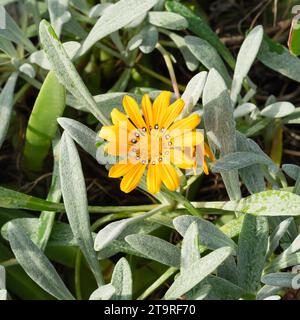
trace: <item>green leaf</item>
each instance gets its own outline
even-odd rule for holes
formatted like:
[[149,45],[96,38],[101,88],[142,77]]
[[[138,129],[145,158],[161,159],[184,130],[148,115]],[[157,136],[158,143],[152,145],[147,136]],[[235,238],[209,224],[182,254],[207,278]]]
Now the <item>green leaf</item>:
[[23,153],[24,157],[24,165],[28,170],[37,172],[41,170],[45,159],[49,151],[51,144],[51,142],[55,135],[58,127],[57,122],[57,118],[63,114],[65,107],[65,88],[58,81],[54,73],[50,70],[42,86],[34,105],[27,127],[25,145]]
[[177,299],[188,291],[195,287],[198,283],[204,279],[215,270],[218,266],[222,264],[231,253],[231,248],[227,247],[223,247],[216,250],[197,261],[192,264],[189,269],[179,275],[165,294],[164,299],[168,300],[173,299]]
[[[53,142],[53,152],[54,164],[52,174],[52,179],[50,189],[47,198],[48,201],[56,202],[60,202],[61,197],[61,193],[59,171],[59,160],[60,156],[59,154],[60,144],[60,140],[59,135]],[[36,244],[44,251],[46,247],[51,234],[56,214],[56,212],[44,211],[40,213],[39,222],[39,226],[37,232],[37,240]]]
[[9,57],[13,58],[17,58],[18,55],[16,50],[10,41],[4,38],[0,37],[0,50],[6,53]]
[[156,237],[148,235],[133,234],[126,237],[125,240],[135,249],[140,252],[144,255],[149,259],[154,260],[166,265],[173,267],[180,268],[180,249],[166,241]]
[[17,260],[28,275],[40,286],[46,291],[58,299],[67,300],[75,300],[64,284],[51,263],[43,253],[28,237],[21,228],[10,222],[8,226],[8,237],[13,252]]
[[157,0],[147,0],[143,1],[135,0],[121,0],[116,3],[105,10],[105,11],[94,26],[83,43],[79,54],[81,55],[88,51],[94,44],[103,38],[124,27],[144,14],[152,8],[157,2]]
[[294,18],[291,25],[288,43],[288,46],[290,51],[293,55],[298,56],[300,55],[300,40],[299,42],[300,36],[300,23],[298,19]]
[[37,50],[36,49],[35,47],[32,43],[26,36],[16,23],[7,12],[5,8],[1,5],[0,7],[1,11],[5,13],[6,28],[0,28],[0,37],[3,37],[17,44],[25,47],[25,49],[31,53]]
[[291,178],[294,180],[297,180],[300,175],[300,166],[293,164],[284,164],[282,167],[283,171]]
[[90,229],[90,225],[87,200],[86,188],[80,160],[75,144],[68,134],[64,133],[61,140],[59,169],[60,171],[61,186],[64,203],[69,222],[73,233],[79,246],[83,253],[97,281],[98,285],[103,285],[103,280],[100,268],[95,251],[93,249],[93,241]]
[[221,41],[204,20],[184,5],[176,1],[167,1],[166,6],[167,10],[173,12],[177,13],[183,16],[188,22],[188,29],[195,33],[199,37],[209,42],[219,53],[232,69],[233,67],[234,69],[235,61],[232,55],[229,50]]
[[102,113],[96,104],[94,99],[83,82],[62,45],[57,38],[54,31],[51,26],[47,21],[43,20],[40,24],[39,32],[42,45],[45,53],[50,63],[51,67],[57,78],[59,82],[63,84],[68,91],[74,96],[78,103],[86,108],[103,124],[109,124],[110,122]]
[[221,58],[215,48],[207,41],[194,36],[187,36],[184,38],[188,47],[195,57],[209,70],[213,68],[218,71],[225,81],[227,86],[229,86],[231,82],[231,79],[225,66]]
[[115,289],[115,292],[112,298],[112,300],[131,300],[132,298],[132,276],[130,267],[126,259],[125,258],[121,258],[115,266],[112,276],[111,283]]
[[264,266],[268,243],[268,222],[266,217],[257,217],[250,215],[246,215],[243,224],[241,232],[239,237],[237,261],[238,279],[238,285],[248,293],[256,293],[260,285],[260,280]]
[[94,291],[91,295],[89,299],[90,300],[110,300],[114,294],[115,293],[115,289],[113,285],[111,284],[108,284],[101,286]]
[[[204,116],[205,129],[206,130],[210,146],[219,149],[221,156],[225,156],[225,155],[236,151],[236,141],[235,122],[233,116],[233,109],[228,91],[224,81],[218,72],[214,68],[209,72],[203,94]],[[222,176],[228,194],[231,200],[237,200],[241,198],[241,195],[237,170],[234,170],[227,173],[223,173]]]
[[234,105],[236,104],[238,96],[242,88],[242,84],[250,69],[258,53],[263,37],[263,30],[262,26],[256,26],[247,36],[244,41],[239,51],[234,72],[231,90],[231,99]]
[[0,265],[0,289],[6,289],[6,276],[5,269],[4,267]]
[[182,242],[181,251],[181,257],[180,272],[184,272],[189,269],[189,266],[196,261],[200,260],[199,241],[199,229],[196,222],[195,221],[190,224],[190,225],[184,234],[184,237]]
[[276,42],[272,40],[265,35],[264,40],[260,49],[258,56],[257,56],[260,61],[268,67],[274,70],[295,81],[300,82],[300,60],[289,52],[287,48]]
[[142,52],[146,54],[148,54],[152,52],[155,48],[156,45],[158,41],[159,36],[157,28],[153,26],[149,25],[146,25],[141,32],[142,36],[142,42],[140,46],[139,47]]
[[0,149],[4,141],[8,130],[13,108],[13,96],[16,83],[18,75],[19,74],[15,72],[10,75],[10,76],[1,92],[0,97],[0,117],[1,121],[0,132]]
[[255,110],[257,109],[256,105],[252,103],[246,103],[239,105],[234,111],[234,118],[240,118],[245,116],[249,114]]
[[265,117],[272,118],[282,118],[287,116],[294,112],[295,108],[295,107],[292,103],[288,102],[277,102],[267,106],[262,110],[261,110],[260,114]]
[[188,229],[191,223],[196,223],[198,228],[199,236],[199,240],[200,244],[211,250],[217,249],[221,247],[230,247],[235,255],[235,253],[237,248],[235,243],[214,225],[214,224],[199,217],[192,216],[188,215],[184,215],[178,217],[173,220],[173,223],[177,231],[183,236],[185,236]]
[[48,9],[51,23],[57,35],[60,36],[61,31],[63,24],[70,20],[71,16],[70,12],[68,10],[68,0],[53,0],[48,3]]
[[97,150],[96,146],[96,142],[100,142],[101,138],[92,130],[86,126],[79,122],[75,120],[61,117],[57,119],[57,120],[60,125],[72,138],[74,140],[87,152],[93,157],[96,159]]
[[229,153],[215,162],[212,168],[213,173],[214,172],[224,172],[233,170],[237,169],[241,169],[247,167],[252,166],[255,164],[263,164],[269,166],[274,166],[274,162],[267,158],[267,157],[260,154],[255,153],[251,152],[240,151],[238,152]]
[[148,16],[150,24],[160,27],[172,30],[180,30],[185,29],[188,27],[188,23],[186,19],[180,15],[172,12],[168,12],[162,11],[163,12],[156,11],[152,11],[148,13]]
[[278,272],[276,273],[271,273],[264,275],[261,279],[262,282],[267,285],[275,286],[283,288],[293,288],[293,280],[296,281],[293,279],[297,279],[297,273],[285,272]]

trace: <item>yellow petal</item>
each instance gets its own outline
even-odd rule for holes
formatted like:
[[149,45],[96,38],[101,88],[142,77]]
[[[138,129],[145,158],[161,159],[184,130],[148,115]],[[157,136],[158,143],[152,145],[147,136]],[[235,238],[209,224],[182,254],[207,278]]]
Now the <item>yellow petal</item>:
[[134,165],[130,163],[126,164],[116,164],[111,167],[109,171],[109,177],[112,178],[118,178],[125,175]]
[[108,141],[116,141],[118,135],[117,128],[116,126],[104,126],[100,129],[99,136],[102,138]]
[[148,94],[145,94],[142,99],[141,104],[143,113],[148,129],[150,128],[148,127],[154,127],[154,120],[153,115],[152,104],[150,98]]
[[146,125],[145,122],[140,112],[140,109],[136,101],[131,97],[126,95],[123,99],[123,105],[126,112],[132,122],[133,122],[136,127],[140,129],[147,126]]
[[179,178],[177,173],[174,167],[170,164],[161,164],[160,167],[161,177],[162,181],[165,185],[170,191],[175,191],[179,186]]
[[134,166],[126,173],[121,182],[120,187],[123,192],[128,193],[130,192],[138,186],[145,170],[146,165],[140,164],[138,164]]
[[168,128],[175,120],[180,114],[181,113],[183,109],[185,104],[183,100],[182,99],[178,99],[172,104],[168,107],[165,115],[162,122],[162,125],[164,128]]
[[158,95],[154,101],[153,105],[154,125],[156,125],[157,124],[161,129],[162,127],[162,122],[167,110],[167,108],[170,104],[171,94],[172,96],[171,92],[167,91],[163,91]]
[[179,147],[183,148],[186,147],[190,147],[194,146],[199,145],[203,146],[204,141],[204,137],[202,132],[198,131],[194,131],[188,130],[189,131],[185,132],[187,130],[184,130],[183,134],[175,137],[173,141],[174,148],[175,147]]
[[186,130],[192,130],[196,128],[199,125],[200,121],[201,120],[199,115],[197,114],[193,114],[188,117],[177,121],[173,123],[169,129],[170,135],[171,136],[173,137],[178,136],[185,133],[183,132]]
[[209,174],[208,166],[206,162],[207,161],[203,161],[202,165],[204,173],[207,175]]
[[205,143],[204,146],[204,155],[209,157],[212,161],[215,161],[216,160],[214,155],[207,143]]
[[128,132],[129,131],[132,131],[136,129],[129,120],[127,116],[116,108],[114,108],[111,113],[111,116],[113,124],[116,125],[124,124],[126,123]]
[[160,174],[159,165],[155,164],[156,165],[151,164],[150,163],[148,167],[147,180],[147,187],[149,192],[153,194],[157,193],[160,191],[161,185],[161,179]]
[[173,162],[176,167],[183,169],[188,169],[193,167],[195,162],[191,155],[184,151],[179,150],[177,149],[173,149],[171,153],[171,161]]

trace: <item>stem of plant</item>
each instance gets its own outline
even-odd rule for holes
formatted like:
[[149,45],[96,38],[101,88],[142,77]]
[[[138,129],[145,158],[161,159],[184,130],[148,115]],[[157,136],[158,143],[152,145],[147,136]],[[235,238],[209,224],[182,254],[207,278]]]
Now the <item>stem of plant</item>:
[[165,61],[170,77],[174,92],[177,99],[181,98],[180,97],[180,95],[177,82],[175,73],[172,62],[170,54],[162,47],[160,43],[157,43],[156,48],[162,55]]

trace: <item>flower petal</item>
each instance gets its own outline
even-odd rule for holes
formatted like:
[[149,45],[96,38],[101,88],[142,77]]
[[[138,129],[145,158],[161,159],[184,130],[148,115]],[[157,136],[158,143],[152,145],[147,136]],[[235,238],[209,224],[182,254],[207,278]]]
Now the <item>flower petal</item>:
[[100,137],[108,141],[116,141],[118,135],[117,128],[116,126],[102,126],[99,133],[98,133]]
[[140,128],[146,127],[145,121],[144,120],[140,112],[140,109],[136,101],[131,97],[127,95],[123,97],[123,105],[126,112],[132,122],[133,122],[136,127],[142,129]]
[[119,163],[112,166],[109,171],[109,177],[112,178],[118,178],[123,176],[135,165],[131,163],[123,164],[119,164]]
[[147,124],[149,130],[149,127],[154,127],[154,120],[153,115],[152,104],[150,98],[148,94],[145,94],[142,99],[141,103],[142,109],[146,124]]
[[185,104],[184,100],[180,99],[178,99],[172,104],[168,107],[165,115],[162,122],[162,126],[167,129],[175,120],[180,114],[181,113],[183,109]]
[[123,192],[128,193],[130,192],[138,186],[145,170],[146,166],[146,165],[141,164],[137,164],[128,171],[123,178],[121,182],[120,187]]
[[182,148],[186,147],[190,147],[198,145],[204,146],[204,137],[202,132],[200,131],[198,131],[184,130],[182,134],[178,136],[177,136],[173,139],[173,143],[174,147],[178,147]]
[[151,164],[150,163],[148,167],[147,180],[147,187],[149,192],[153,194],[157,193],[160,191],[161,185],[161,179],[160,174],[159,165],[155,164],[156,165]]
[[127,116],[116,108],[114,108],[111,113],[111,118],[114,125],[121,125],[122,123],[123,127],[126,122],[128,132],[129,131],[132,131],[136,129],[133,125],[129,120]]
[[174,164],[177,167],[183,169],[188,169],[193,167],[195,162],[195,161],[191,156],[191,155],[184,151],[176,149],[173,149],[171,152],[171,160]]
[[171,92],[167,91],[162,91],[156,98],[154,101],[153,105],[154,125],[156,125],[157,124],[161,129],[162,125],[162,122],[165,115],[168,107],[170,104],[171,94],[172,96]]
[[175,191],[179,186],[179,178],[177,173],[174,167],[170,164],[161,164],[160,166],[161,178],[166,187],[171,191]]
[[196,128],[199,124],[201,120],[199,115],[197,114],[193,114],[188,117],[177,121],[173,123],[169,129],[170,135],[171,136],[173,137],[178,136],[185,133],[183,132],[186,130],[192,130]]

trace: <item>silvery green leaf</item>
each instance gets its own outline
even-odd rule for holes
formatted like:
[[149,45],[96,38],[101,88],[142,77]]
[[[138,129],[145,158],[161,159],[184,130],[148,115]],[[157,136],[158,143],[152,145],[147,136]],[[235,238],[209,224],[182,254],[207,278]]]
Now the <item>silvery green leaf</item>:
[[148,13],[148,17],[150,24],[160,27],[172,30],[180,30],[185,29],[188,27],[188,23],[186,19],[180,15],[172,12],[162,11],[151,11]]
[[41,42],[46,55],[50,63],[52,70],[54,71],[57,78],[66,88],[78,101],[82,105],[88,109],[102,124],[108,124],[111,122],[106,118],[105,118],[100,110],[97,106],[95,101],[80,77],[77,71],[71,61],[62,45],[57,38],[54,31],[48,22],[44,20],[40,24],[40,30],[39,28],[40,38]]
[[211,289],[205,299],[206,300],[236,300],[241,298],[245,293],[243,289],[229,281],[220,277],[212,275],[209,275],[204,281],[199,284],[199,286],[208,285],[212,288]]
[[265,300],[281,300],[281,296],[277,295],[273,295],[271,296],[270,296],[264,299]]
[[280,287],[283,288],[293,288],[293,281],[297,280],[297,276],[299,279],[299,275],[298,277],[297,273],[287,272],[278,272],[276,273],[272,273],[266,274],[261,278],[261,282],[267,285]]
[[1,289],[0,290],[0,300],[7,300],[8,296],[7,294],[7,290]]
[[[239,174],[244,183],[248,190],[252,194],[257,193],[266,190],[266,186],[264,178],[264,174],[260,165],[256,164],[239,170]],[[266,156],[263,151],[257,148],[255,143],[253,144],[251,139],[247,138],[242,134],[236,130],[237,146],[238,151],[254,152],[262,156]],[[267,157],[271,162],[273,161]]]
[[113,4],[109,3],[100,3],[102,4],[98,4],[92,7],[89,12],[88,15],[90,18],[97,18],[104,14],[105,10],[111,6]]
[[264,156],[253,152],[237,151],[239,152],[236,152],[230,153],[224,156],[215,162],[212,168],[213,172],[225,172],[237,169],[239,169],[251,166],[255,164],[263,164],[269,166],[273,166],[273,162]]
[[133,234],[126,237],[125,240],[135,249],[140,252],[144,255],[149,259],[157,261],[161,263],[172,267],[179,268],[180,266],[180,249],[166,241],[156,237],[148,235]]
[[26,36],[16,23],[7,12],[5,8],[1,5],[0,6],[1,12],[5,12],[5,16],[6,28],[0,28],[0,37],[3,37],[17,44],[25,47],[27,51],[32,52],[36,51],[35,47],[32,43]]
[[295,107],[292,103],[288,102],[277,102],[273,104],[271,104],[269,105],[262,110],[261,110],[260,114],[263,116],[270,118],[282,118],[289,115],[290,114],[295,111]]
[[17,58],[18,55],[16,50],[10,41],[2,37],[0,37],[0,50],[4,52],[9,56],[12,58]]
[[291,178],[294,180],[297,180],[300,175],[300,166],[293,164],[284,164],[282,167],[283,171]]
[[224,210],[229,210],[263,216],[296,216],[300,215],[300,209],[299,211],[300,201],[300,196],[286,191],[273,190],[269,190],[258,193],[252,195],[248,197],[244,198],[239,201],[231,201],[225,204],[223,207]]
[[228,86],[231,82],[231,80],[227,70],[221,58],[218,53],[215,49],[210,43],[203,39],[193,36],[187,36],[184,38],[188,47],[195,57],[209,70],[213,69],[217,70],[222,77]]
[[268,247],[267,258],[271,256],[271,255],[279,245],[280,239],[284,236],[288,229],[290,225],[293,220],[293,218],[287,218],[278,225],[275,229],[270,236],[269,244]]
[[184,237],[191,223],[195,222],[197,225],[199,233],[199,240],[200,244],[212,250],[222,247],[226,246],[231,248],[234,255],[237,248],[235,243],[221,231],[212,223],[199,217],[188,215],[184,215],[178,217],[173,220],[173,223],[177,231]]
[[128,29],[132,29],[137,27],[141,24],[143,23],[143,22],[146,18],[148,14],[147,12],[142,14],[134,20],[132,21],[123,28]]
[[182,112],[182,117],[188,116],[192,111],[193,107],[196,105],[202,94],[207,77],[207,72],[203,71],[198,73],[189,81],[183,94],[182,95],[182,99],[184,100],[185,104],[184,108]]
[[159,212],[163,209],[164,205],[163,205],[150,211],[135,217],[131,218],[124,219],[117,221],[113,222],[109,224],[99,231],[96,237],[94,244],[94,248],[97,252],[103,249],[107,246],[114,240],[118,238],[121,234],[123,232],[129,227],[155,214]]
[[29,276],[41,287],[46,291],[58,299],[65,300],[74,300],[73,296],[66,287],[53,266],[44,254],[30,239],[23,231],[21,228],[13,224],[13,222],[9,222],[8,227],[8,237],[11,248],[18,262]]
[[47,1],[48,5],[48,9],[50,17],[51,24],[54,28],[55,32],[58,36],[59,37],[61,33],[62,27],[64,24],[70,20],[71,16],[70,12],[68,10],[68,4],[69,0],[49,0],[51,1]]
[[300,252],[296,252],[289,255],[286,255],[280,256],[276,258],[270,263],[265,267],[265,273],[269,273],[276,272],[280,270],[288,268],[293,266],[300,265]]
[[178,48],[183,56],[187,67],[190,71],[194,71],[198,68],[199,64],[199,62],[189,49],[187,46],[184,38],[173,32],[167,31],[169,30],[163,30],[162,28],[161,32],[165,34],[170,37],[170,38],[175,44]]
[[[39,50],[31,54],[29,58],[29,61],[38,65],[44,69],[49,70],[51,69],[51,66],[43,50]],[[80,47],[80,43],[79,43],[75,41],[70,41],[62,44],[66,52],[70,59],[72,59],[76,54]]]
[[65,132],[64,132],[61,139],[60,160],[59,164],[61,184],[62,193],[67,216],[74,236],[88,263],[97,281],[98,285],[103,285],[103,280],[99,264],[97,258],[96,253],[93,249],[93,242],[90,225],[86,189],[85,183],[80,160],[75,144],[70,136]]
[[238,284],[237,269],[236,262],[234,257],[233,256],[229,256],[224,262],[217,270],[217,273],[218,277],[222,278],[229,281],[234,284]]
[[148,26],[145,26],[141,32],[142,32],[143,41],[139,48],[143,53],[148,54],[152,52],[155,48],[156,45],[158,41],[158,32],[156,27],[150,25],[146,25]]
[[143,40],[143,33],[141,32],[137,34],[132,37],[128,43],[127,48],[130,51],[132,51],[136,49],[142,44]]
[[72,138],[74,140],[87,152],[93,157],[96,159],[97,150],[96,146],[96,142],[102,141],[101,140],[101,138],[92,130],[86,126],[79,122],[75,120],[61,117],[61,118],[56,119],[62,128],[68,132],[68,133]]
[[262,26],[256,26],[247,36],[244,41],[239,51],[234,72],[231,90],[231,100],[235,106],[237,99],[242,87],[243,80],[247,75],[258,53],[263,37],[263,30]]
[[10,76],[0,94],[0,117],[1,121],[0,132],[0,147],[1,147],[5,139],[9,125],[11,116],[12,115],[13,101],[13,96],[16,83],[18,75],[19,74],[15,72],[10,75]]
[[238,275],[238,285],[248,293],[256,293],[260,285],[260,280],[264,266],[268,242],[268,221],[266,217],[257,217],[247,214],[244,219],[243,224],[238,243],[237,265]]
[[[219,148],[221,156],[231,153],[236,151],[236,141],[235,122],[233,116],[233,109],[227,87],[224,81],[218,72],[214,68],[209,72],[203,93],[204,115],[203,113],[205,127],[209,142],[211,148]],[[241,198],[240,186],[238,176],[238,171],[236,170],[230,172],[221,174],[228,194],[231,200],[237,200]]]
[[222,264],[227,257],[232,254],[231,248],[227,247],[222,247],[210,253],[196,262],[194,262],[186,272],[180,274],[175,280],[164,296],[164,299],[169,300],[178,298],[193,288],[210,274],[221,264]]
[[183,272],[188,269],[191,264],[200,259],[199,242],[199,230],[197,225],[195,221],[190,224],[190,225],[185,233],[182,243],[181,250],[181,261],[180,268],[181,272]]
[[257,109],[256,105],[252,103],[245,103],[241,105],[240,105],[235,109],[233,114],[235,119],[243,117],[249,114],[255,110]]
[[102,286],[101,286],[94,291],[89,298],[89,300],[110,300],[114,294],[115,293],[115,289],[113,285],[111,284],[107,284]]
[[0,265],[0,289],[6,289],[6,275],[4,266]]
[[32,65],[28,63],[26,63],[22,64],[19,68],[19,71],[27,75],[28,77],[33,78],[34,78],[36,74],[35,70],[32,66]]
[[290,53],[288,49],[280,44],[272,40],[265,35],[259,52],[257,57],[260,61],[268,67],[284,75],[285,76],[298,82],[300,82],[300,62],[299,58]]
[[196,288],[191,297],[189,300],[204,300],[208,295],[211,289],[211,286],[209,285],[203,285],[199,288]]
[[131,300],[132,298],[132,276],[130,266],[125,258],[121,258],[115,266],[112,276],[111,283],[115,289],[115,292],[112,299],[115,300]]
[[277,293],[277,292],[282,289],[280,287],[276,287],[267,285],[264,285],[258,292],[256,296],[256,300],[263,300]]
[[79,54],[81,55],[88,51],[96,42],[108,35],[122,28],[139,17],[143,14],[150,10],[157,2],[157,0],[147,0],[143,1],[135,0],[121,0],[106,9],[102,16],[98,20],[86,38],[83,43]]

